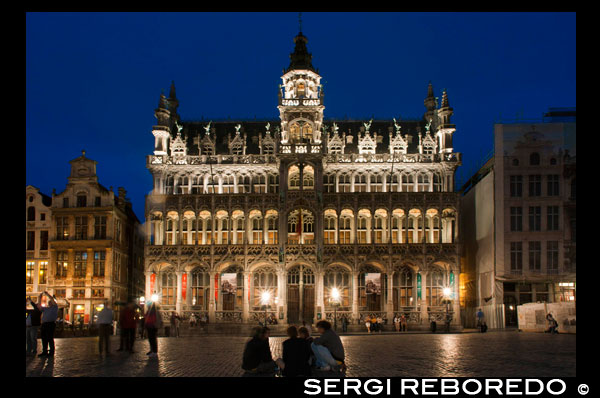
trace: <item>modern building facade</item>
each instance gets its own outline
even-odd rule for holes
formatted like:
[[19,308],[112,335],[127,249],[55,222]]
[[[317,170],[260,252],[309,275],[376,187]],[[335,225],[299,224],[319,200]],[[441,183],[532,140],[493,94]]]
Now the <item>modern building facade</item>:
[[123,188],[118,188],[118,194],[100,184],[96,172],[96,161],[86,157],[83,150],[82,155],[71,161],[71,174],[68,178],[68,183],[64,191],[58,194],[53,191],[52,198],[50,239],[49,244],[51,269],[48,278],[48,290],[58,298],[66,298],[69,306],[64,312],[64,319],[69,322],[89,324],[97,313],[108,303],[118,313],[119,307],[114,304],[132,299],[139,293],[140,287],[135,285],[136,277],[139,283],[143,267],[143,242],[142,229]]
[[576,279],[575,240],[575,149],[576,124],[574,108],[551,109],[544,116],[542,120],[496,124],[494,131],[495,146],[494,155],[463,187],[464,195],[461,206],[463,227],[465,288],[469,311],[465,318],[465,326],[471,326],[476,308],[482,307],[493,327],[517,326],[517,305],[533,302],[575,301]]
[[52,198],[40,192],[38,188],[28,184],[26,188],[26,292],[33,298],[46,289],[48,281],[48,275],[50,271],[49,263],[50,259],[49,252],[49,235],[51,227],[51,207]]
[[454,190],[454,172],[461,163],[460,153],[455,152],[451,141],[456,127],[450,122],[453,111],[444,90],[440,106],[430,83],[424,103],[427,110],[420,120],[324,120],[324,90],[318,70],[313,67],[305,35],[297,34],[290,64],[282,74],[278,100],[279,120],[204,122],[180,120],[174,84],[168,98],[161,95],[155,114],[158,123],[152,129],[156,149],[145,161],[153,179],[153,190],[146,198],[146,298],[155,297],[164,311],[206,313],[212,323],[255,323],[264,319],[265,309],[282,323],[312,322],[344,315],[356,325],[367,315],[377,315],[390,321],[395,313],[406,313],[412,328],[428,328],[430,319],[442,320],[447,310],[454,315],[453,324],[459,326],[458,278],[459,274],[458,194]]

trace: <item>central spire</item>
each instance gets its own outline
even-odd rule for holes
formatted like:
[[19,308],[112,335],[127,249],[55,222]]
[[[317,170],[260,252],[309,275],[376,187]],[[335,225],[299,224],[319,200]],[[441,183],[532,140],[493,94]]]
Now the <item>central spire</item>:
[[289,67],[284,71],[287,72],[296,69],[306,69],[311,71],[316,72],[316,70],[312,64],[312,54],[309,53],[306,46],[308,39],[303,35],[302,30],[302,17],[300,12],[299,15],[299,31],[298,35],[294,39],[295,47],[294,52],[290,54],[290,63]]

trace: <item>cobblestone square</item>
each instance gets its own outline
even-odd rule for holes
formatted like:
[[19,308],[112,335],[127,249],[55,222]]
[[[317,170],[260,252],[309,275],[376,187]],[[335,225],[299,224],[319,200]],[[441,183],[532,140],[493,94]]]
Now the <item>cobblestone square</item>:
[[[346,349],[347,377],[494,377],[564,377],[576,375],[576,335],[506,332],[490,332],[485,334],[471,333],[341,336]],[[111,343],[111,356],[98,355],[98,339],[90,337],[56,339],[56,353],[54,359],[38,358],[26,358],[26,376],[150,376],[175,377],[242,376],[241,361],[244,345],[248,338],[239,336],[211,336],[159,337],[159,358],[148,358],[145,353],[150,350],[147,340],[136,340],[135,353],[117,352],[119,337],[113,335]],[[270,337],[273,359],[281,356],[281,344],[285,337]],[[41,341],[38,341],[38,354],[41,349]]]

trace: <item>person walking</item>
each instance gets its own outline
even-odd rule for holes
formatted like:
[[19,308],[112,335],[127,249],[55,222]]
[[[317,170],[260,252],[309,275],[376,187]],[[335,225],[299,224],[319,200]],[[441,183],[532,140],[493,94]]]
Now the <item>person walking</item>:
[[342,320],[342,332],[345,333],[347,332],[348,320],[345,314],[342,317],[341,322]]
[[155,302],[152,302],[145,317],[145,326],[147,330],[148,339],[150,346],[150,351],[146,354],[151,357],[157,357],[158,353],[157,334],[159,329],[162,328],[162,318],[160,313],[158,310]]
[[400,318],[401,331],[407,331],[407,319],[404,313],[403,313]]
[[[37,356],[39,357],[54,356],[55,348],[54,336],[58,314],[58,305],[54,297],[50,295],[47,291],[45,291],[39,295],[36,305],[42,313],[41,329],[42,347],[42,353]],[[42,307],[41,302],[44,295],[48,298],[46,307]]]
[[180,318],[178,314],[174,311],[173,311],[170,318],[171,336],[175,337],[179,337],[179,326]]
[[26,355],[36,356],[37,352],[37,336],[41,323],[42,312],[39,309],[31,300],[32,299],[26,298],[26,306],[27,308],[27,303],[31,304],[32,308],[31,310],[26,308],[26,312],[27,316],[26,321]]
[[107,355],[111,354],[110,353],[110,337],[112,333],[113,318],[114,316],[113,310],[108,307],[108,302],[104,307],[98,314],[97,322],[99,326],[99,354],[103,354],[103,348]]
[[482,331],[482,327],[484,320],[485,317],[483,312],[481,308],[479,308],[476,314],[476,325],[479,330]]

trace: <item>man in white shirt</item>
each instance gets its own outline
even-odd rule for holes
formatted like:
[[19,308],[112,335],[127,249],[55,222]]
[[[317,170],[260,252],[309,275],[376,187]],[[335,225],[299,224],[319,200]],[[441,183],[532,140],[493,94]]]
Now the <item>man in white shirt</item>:
[[113,316],[113,310],[108,307],[106,304],[103,309],[98,313],[97,322],[99,326],[99,353],[102,354],[104,347],[108,356],[109,352],[110,337],[112,330]]

